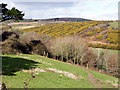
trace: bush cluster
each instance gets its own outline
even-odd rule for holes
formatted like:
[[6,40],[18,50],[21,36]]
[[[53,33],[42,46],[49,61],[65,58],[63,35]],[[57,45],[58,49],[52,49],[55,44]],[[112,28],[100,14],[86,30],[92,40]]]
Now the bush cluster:
[[7,38],[8,40],[8,37],[14,34],[15,36],[15,38],[19,38],[19,34],[15,32],[4,31],[2,34],[2,41],[6,40]]
[[[41,40],[40,35],[34,32],[30,32],[22,34],[19,35],[19,37],[17,37],[18,35],[14,34],[10,34],[13,32],[7,32],[10,33],[9,37],[6,38],[9,38],[5,40],[2,45],[2,54],[17,54],[19,53],[32,54],[44,55],[44,52],[47,52],[48,54],[48,51],[46,47]],[[2,35],[2,37],[4,33],[6,37],[6,35],[9,36],[3,32]]]

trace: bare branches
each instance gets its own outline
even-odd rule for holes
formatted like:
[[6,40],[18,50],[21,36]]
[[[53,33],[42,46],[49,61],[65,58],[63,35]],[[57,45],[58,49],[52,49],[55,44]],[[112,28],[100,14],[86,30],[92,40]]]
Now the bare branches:
[[82,39],[76,36],[77,37],[73,36],[75,37],[71,36],[67,36],[69,37],[62,37],[62,38],[60,37],[51,41],[49,49],[53,56],[61,57],[62,62],[64,58],[64,61],[69,61],[67,62],[72,61],[74,63],[76,63],[81,64],[81,63],[86,55],[87,55],[88,48],[86,43],[85,40]]

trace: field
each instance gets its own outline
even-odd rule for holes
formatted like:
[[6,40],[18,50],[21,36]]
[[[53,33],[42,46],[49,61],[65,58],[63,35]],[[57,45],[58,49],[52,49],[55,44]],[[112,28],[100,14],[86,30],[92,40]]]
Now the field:
[[[15,31],[25,29],[36,27],[50,24],[62,23],[66,23],[63,21],[36,21],[24,20],[17,22],[15,22],[11,20],[12,21],[9,20],[7,21],[3,21],[5,22],[1,23],[2,27],[2,30],[5,31]],[[29,21],[29,22],[28,23],[28,21]]]
[[[2,78],[4,83],[5,82],[7,87],[10,88],[24,88],[24,82],[26,83],[30,83],[26,86],[29,88],[115,88],[115,87],[117,88],[118,79],[114,77],[110,76],[94,71],[88,69],[84,67],[77,66],[59,61],[36,55],[33,55],[23,54],[21,55],[2,55],[2,60],[3,64],[2,69],[3,67],[3,73]],[[32,74],[33,72],[33,76],[31,76]]]
[[110,55],[116,54],[117,56],[119,52],[120,51],[116,50],[104,49],[100,48],[92,48],[94,52],[94,53],[98,54],[98,50],[105,53],[106,52],[112,54]]

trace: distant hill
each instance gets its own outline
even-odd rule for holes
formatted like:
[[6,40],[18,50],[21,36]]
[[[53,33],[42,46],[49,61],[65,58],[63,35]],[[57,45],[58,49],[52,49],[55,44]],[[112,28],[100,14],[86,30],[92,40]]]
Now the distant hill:
[[42,19],[42,21],[64,21],[75,22],[88,21],[93,21],[89,19],[79,18],[51,18],[49,19]]

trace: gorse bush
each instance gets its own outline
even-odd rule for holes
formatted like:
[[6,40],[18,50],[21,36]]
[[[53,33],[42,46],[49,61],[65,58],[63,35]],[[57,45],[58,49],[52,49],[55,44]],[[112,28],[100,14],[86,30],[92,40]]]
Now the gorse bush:
[[[96,29],[96,25],[98,25],[101,27],[102,28],[106,28],[106,24],[103,23],[109,23],[106,21],[85,21],[83,22],[76,22],[62,23],[58,24],[46,25],[33,28],[21,30],[24,31],[29,32],[33,31],[38,33],[41,34],[47,34],[51,36],[52,37],[56,37],[69,35],[82,34],[84,36],[90,36],[95,35],[100,28],[98,26]],[[99,24],[101,24],[104,26],[100,26]],[[101,30],[102,32],[102,29]]]
[[98,43],[94,44],[92,43],[88,43],[89,48],[90,47],[97,48],[110,49],[120,50],[120,48],[119,44],[104,44]]

